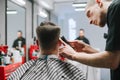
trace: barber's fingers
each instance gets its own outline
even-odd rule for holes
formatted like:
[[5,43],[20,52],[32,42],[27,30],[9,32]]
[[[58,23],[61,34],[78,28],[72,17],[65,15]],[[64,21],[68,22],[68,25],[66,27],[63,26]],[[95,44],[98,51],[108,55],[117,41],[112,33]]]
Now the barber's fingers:
[[61,52],[63,53],[58,54],[61,56],[65,58],[71,59],[72,60],[73,59],[73,55],[72,54]]
[[79,40],[71,40],[73,41],[69,41],[67,42],[74,43],[78,41]]
[[[71,51],[67,50],[67,46],[63,46],[65,47],[59,49],[59,55],[65,58],[71,59],[72,61],[73,57],[73,54],[71,52],[73,51],[70,50]],[[69,49],[70,49],[70,48],[69,47]],[[72,49],[72,48],[71,47],[71,49]],[[73,53],[74,53],[75,52],[73,52]]]
[[59,49],[59,54],[61,55],[63,52],[64,54],[65,46],[64,46],[60,48]]
[[72,41],[68,41],[71,43],[79,43],[83,44],[85,43],[81,40],[74,40]]
[[61,57],[65,57],[64,54],[64,47],[60,47],[62,48],[59,48],[59,54]]
[[73,41],[69,41],[67,42],[73,43],[84,42],[80,40],[71,40]]
[[70,44],[71,45],[73,46],[79,43],[79,40],[74,40],[72,41],[68,41]]

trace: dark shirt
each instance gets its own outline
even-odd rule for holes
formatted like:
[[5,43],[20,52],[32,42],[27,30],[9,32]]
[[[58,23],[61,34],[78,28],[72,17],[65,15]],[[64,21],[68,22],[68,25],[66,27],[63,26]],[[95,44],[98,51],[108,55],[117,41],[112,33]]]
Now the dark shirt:
[[89,44],[90,44],[88,39],[86,37],[82,37],[81,39],[81,37],[77,37],[76,40],[81,40],[86,43]]
[[14,72],[11,74],[7,80],[86,80],[85,77],[84,73],[81,70],[75,66],[69,63],[65,62],[62,61],[52,55],[46,56],[48,57],[41,55],[39,56],[42,57],[36,60],[32,60],[27,62],[21,66]]
[[[120,51],[120,0],[113,0],[113,1],[109,7],[108,9],[107,18],[108,31],[108,35],[106,43],[106,49],[104,50],[108,51],[112,51],[111,52],[119,50],[117,51]],[[111,80],[120,80],[120,66],[115,70],[111,70]]]
[[14,48],[19,47],[19,43],[21,43],[21,47],[23,47],[26,43],[25,38],[21,37],[22,38],[17,38],[14,42],[12,47]]

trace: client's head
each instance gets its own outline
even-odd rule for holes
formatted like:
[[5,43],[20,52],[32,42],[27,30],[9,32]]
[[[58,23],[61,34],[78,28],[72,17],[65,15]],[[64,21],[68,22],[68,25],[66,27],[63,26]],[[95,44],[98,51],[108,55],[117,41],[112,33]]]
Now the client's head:
[[43,22],[40,24],[41,25],[37,27],[36,31],[39,44],[41,49],[41,53],[44,54],[55,54],[50,52],[52,52],[56,51],[58,49],[59,45],[58,43],[59,43],[60,29],[60,28],[53,23],[51,22]]

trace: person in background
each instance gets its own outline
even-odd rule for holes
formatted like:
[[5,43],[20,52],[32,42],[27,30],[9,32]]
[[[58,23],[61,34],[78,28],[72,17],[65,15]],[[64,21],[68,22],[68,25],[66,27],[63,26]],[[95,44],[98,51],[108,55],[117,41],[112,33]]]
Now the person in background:
[[[60,55],[61,55],[68,58],[82,63],[88,65],[96,67],[109,68],[111,69],[111,80],[120,80],[120,0],[90,0],[87,4],[86,9],[85,11],[88,18],[90,22],[90,24],[93,24],[102,27],[104,27],[107,22],[108,29],[108,33],[106,43],[105,51],[101,52],[98,51],[93,48],[89,45],[83,42],[79,41],[72,41],[70,42],[73,47],[78,50],[75,51],[75,50],[68,45],[66,44],[61,40],[61,41],[64,45],[64,47],[59,50]],[[81,52],[77,51],[80,50]],[[93,34],[95,34],[94,31]],[[99,40],[98,42],[100,42]]]
[[51,22],[43,22],[40,24],[41,25],[37,27],[36,31],[38,40],[38,44],[40,47],[40,54],[39,58],[35,60],[31,60],[27,62],[21,66],[14,72],[9,76],[8,80],[86,80],[85,77],[85,76],[82,71],[78,68],[71,64],[60,60],[58,56],[58,52],[60,45],[61,47],[61,42],[59,41],[60,33],[60,28],[58,26]]
[[90,44],[89,40],[85,37],[85,33],[84,29],[80,29],[79,34],[79,36],[74,40],[80,40],[86,43],[86,44]]
[[17,37],[18,35],[17,39],[15,39],[12,46],[13,48],[18,49],[20,47],[25,47],[23,46],[27,43],[26,42],[25,38],[23,38],[22,33],[23,32],[19,30],[17,33]]

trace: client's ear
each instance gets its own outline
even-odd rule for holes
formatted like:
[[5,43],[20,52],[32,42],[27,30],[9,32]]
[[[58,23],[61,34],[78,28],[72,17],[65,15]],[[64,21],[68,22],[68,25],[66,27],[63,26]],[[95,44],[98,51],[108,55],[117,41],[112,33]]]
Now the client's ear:
[[36,43],[39,47],[39,43],[37,38]]
[[60,47],[62,43],[59,38],[58,43],[58,44]]
[[37,38],[36,43],[36,45],[40,47],[40,43]]

